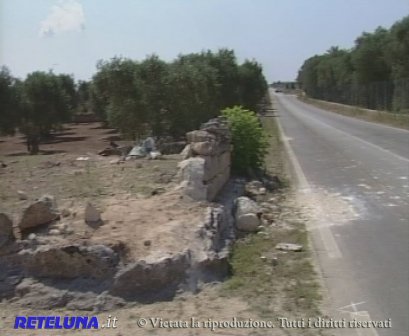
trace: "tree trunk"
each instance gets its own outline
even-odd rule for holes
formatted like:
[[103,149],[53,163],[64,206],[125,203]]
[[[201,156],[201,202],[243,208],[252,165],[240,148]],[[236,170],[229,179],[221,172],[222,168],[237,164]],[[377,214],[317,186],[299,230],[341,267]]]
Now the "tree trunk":
[[27,136],[26,143],[27,147],[27,151],[30,153],[31,153],[31,141],[29,136]]
[[30,137],[30,155],[34,155],[38,154],[39,150],[39,137],[37,136],[34,136]]

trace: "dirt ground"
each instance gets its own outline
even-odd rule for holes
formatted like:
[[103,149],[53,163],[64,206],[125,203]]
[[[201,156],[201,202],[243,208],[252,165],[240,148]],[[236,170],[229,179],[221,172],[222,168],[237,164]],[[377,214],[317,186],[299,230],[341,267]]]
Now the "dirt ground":
[[[40,144],[40,153],[44,155],[60,154],[64,153],[85,154],[88,152],[95,153],[100,150],[109,145],[110,139],[120,144],[129,144],[129,141],[121,141],[121,137],[117,131],[110,128],[105,128],[100,122],[91,123],[65,124],[62,131],[54,133],[52,138]],[[15,136],[0,137],[0,156],[11,157],[22,157],[27,156],[25,137],[20,133]]]
[[[6,211],[16,223],[23,209],[33,200],[44,194],[55,195],[59,208],[69,210],[69,215],[61,220],[61,224],[72,226],[76,234],[63,238],[71,241],[89,239],[115,244],[126,243],[129,247],[129,257],[134,258],[143,256],[156,250],[176,250],[185,248],[189,242],[189,231],[202,213],[203,204],[186,202],[179,199],[173,191],[176,186],[175,176],[177,164],[182,158],[178,155],[168,155],[160,160],[149,160],[143,159],[116,164],[112,157],[100,157],[96,153],[107,146],[112,139],[123,146],[130,143],[120,141],[119,135],[113,130],[103,128],[97,122],[92,124],[66,125],[65,129],[49,142],[40,146],[41,155],[31,156],[26,154],[24,140],[21,136],[0,138],[0,161],[8,166],[0,169],[0,212]],[[102,336],[157,335],[192,336],[197,335],[220,335],[243,336],[321,335],[321,331],[280,327],[279,317],[299,319],[305,316],[317,316],[317,288],[309,261],[310,256],[308,250],[299,254],[281,254],[278,267],[265,262],[264,255],[274,251],[274,244],[282,240],[296,243],[305,242],[304,221],[291,201],[287,206],[279,207],[273,224],[260,234],[252,235],[237,242],[232,257],[233,275],[226,283],[207,284],[199,293],[179,293],[173,301],[148,304],[136,304],[112,311],[99,313],[63,310],[43,311],[19,307],[6,301],[0,303],[0,335],[14,336],[98,335]],[[109,316],[117,318],[117,328],[103,328],[96,330],[13,330],[14,320],[17,315],[51,316],[98,316],[100,325],[105,324]],[[93,202],[102,212],[104,225],[96,231],[91,230],[83,224],[83,208],[87,201]],[[279,140],[272,123],[266,128],[275,135],[267,162],[272,174],[282,173],[283,165],[280,155]],[[229,327],[228,322],[234,323],[234,319],[247,321],[247,327]],[[274,328],[258,328],[254,325],[270,322],[274,324]],[[20,200],[18,194],[19,189],[28,195],[28,200]],[[195,329],[190,325],[192,317],[199,323]],[[152,245],[148,247],[142,243],[151,239]],[[227,327],[216,327],[221,322],[227,323]],[[280,200],[281,195],[266,195]],[[87,160],[77,160],[86,156]]]

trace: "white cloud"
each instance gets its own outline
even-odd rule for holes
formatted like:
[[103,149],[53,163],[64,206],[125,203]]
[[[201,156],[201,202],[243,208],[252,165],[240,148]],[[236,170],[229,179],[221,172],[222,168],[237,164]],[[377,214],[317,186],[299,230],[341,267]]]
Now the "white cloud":
[[40,36],[52,36],[64,32],[74,31],[79,32],[83,30],[85,26],[85,18],[83,8],[79,2],[75,0],[60,0],[57,4],[53,6],[47,18],[40,23],[40,30],[39,32]]

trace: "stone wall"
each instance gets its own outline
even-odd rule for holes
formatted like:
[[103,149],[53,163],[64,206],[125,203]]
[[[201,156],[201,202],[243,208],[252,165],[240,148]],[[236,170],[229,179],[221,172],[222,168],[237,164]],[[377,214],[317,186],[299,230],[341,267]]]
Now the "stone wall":
[[222,117],[209,120],[207,123],[202,124],[199,130],[195,130],[187,133],[187,139],[188,143],[183,152],[185,160],[179,163],[181,186],[184,194],[197,201],[212,201],[230,178],[231,154],[231,138],[226,119]]

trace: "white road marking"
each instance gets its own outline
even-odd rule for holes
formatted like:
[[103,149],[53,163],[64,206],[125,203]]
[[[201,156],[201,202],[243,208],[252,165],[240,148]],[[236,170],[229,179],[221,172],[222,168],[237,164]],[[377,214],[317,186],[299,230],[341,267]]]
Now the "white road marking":
[[[345,115],[337,114],[336,112],[332,112],[328,110],[311,105],[307,103],[301,102],[296,95],[293,95],[296,99],[298,103],[302,103],[305,105],[309,105],[309,106],[314,108],[325,112],[329,112],[334,114],[338,117],[342,118],[342,117],[350,119],[355,119],[353,120],[359,123],[364,123],[369,124],[372,126],[376,125],[377,126],[385,128],[389,128],[400,132],[409,132],[409,130],[384,124],[377,123],[368,121]],[[376,112],[376,109],[372,111]]]
[[367,144],[365,145],[370,146],[390,155],[394,156],[396,158],[409,163],[409,159],[394,153],[389,150],[362,139],[349,133],[340,130],[322,121],[310,116],[308,116],[305,114],[303,114],[303,117],[308,118],[306,119],[314,120],[314,122],[321,124],[338,132],[349,137],[361,142],[362,143]]
[[[351,304],[342,307],[337,309],[339,311],[343,313],[348,313],[350,316],[351,320],[362,321],[373,321],[370,316],[369,312],[367,311],[359,311],[357,308],[358,305],[361,305],[366,303],[367,302],[363,301],[358,303],[351,302]],[[376,329],[371,327],[372,328],[356,328],[354,329],[358,336],[379,336],[377,331]],[[347,310],[346,308],[351,308],[351,310]]]
[[[342,258],[342,254],[336,241],[327,223],[323,223],[321,222],[327,218],[327,215],[321,207],[322,206],[317,205],[316,211],[322,216],[320,221],[313,226],[320,232],[321,239],[328,254],[328,257],[332,259]],[[296,175],[300,192],[310,194],[313,196],[310,185],[300,165],[290,144],[278,119],[277,120],[278,128],[282,136],[282,140]],[[312,226],[308,225],[310,231]]]

